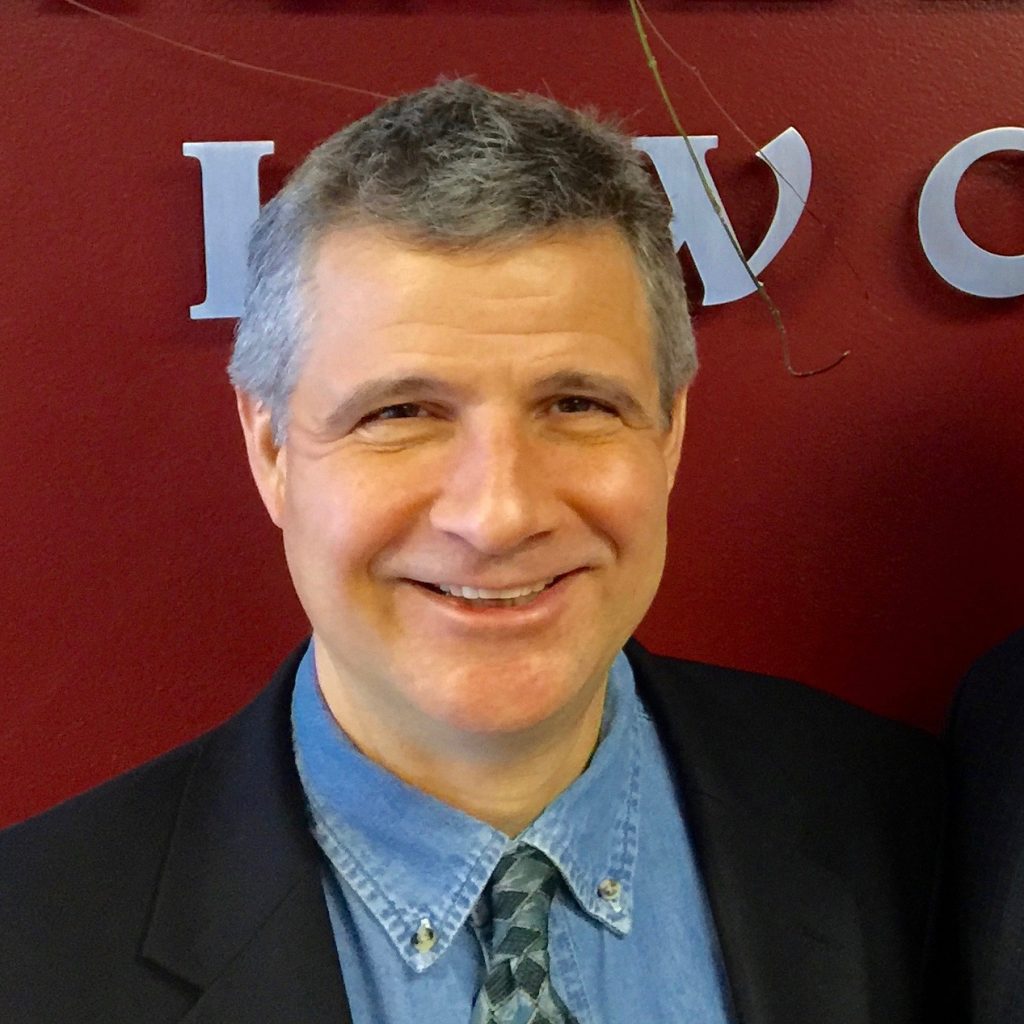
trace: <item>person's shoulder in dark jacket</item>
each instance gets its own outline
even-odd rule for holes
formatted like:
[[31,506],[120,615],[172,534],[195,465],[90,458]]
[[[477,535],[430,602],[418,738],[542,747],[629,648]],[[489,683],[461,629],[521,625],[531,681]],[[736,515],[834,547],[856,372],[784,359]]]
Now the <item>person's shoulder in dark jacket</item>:
[[799,682],[758,673],[652,655],[641,649],[642,662],[655,685],[649,689],[656,701],[667,706],[683,703],[680,686],[688,691],[685,703],[698,709],[708,726],[702,731],[709,741],[734,749],[742,758],[760,750],[771,751],[773,762],[764,766],[765,773],[792,784],[793,798],[804,800],[815,794],[835,798],[835,785],[840,779],[856,780],[858,787],[889,795],[885,799],[898,806],[904,798],[918,801],[926,794],[936,814],[945,794],[941,748],[936,737],[918,728],[872,713],[824,691]]
[[[162,863],[198,745],[193,742],[0,833],[0,990],[0,1008],[17,1020],[56,1021],[72,1004],[78,1007],[75,1021],[100,1021],[121,998],[125,1003],[114,1019],[129,1020],[139,1011],[139,974],[134,968],[139,956],[139,942],[152,909],[152,900],[139,901],[138,892],[155,893]],[[162,1001],[168,999],[167,982],[154,977]],[[186,1011],[192,1000],[181,992],[181,1013]],[[38,982],[49,978],[46,991]],[[24,1005],[30,992],[31,1008]]]
[[951,961],[949,969],[961,1018],[975,1024],[1024,1024],[1024,630],[1019,631],[978,660],[963,680],[954,703],[948,728],[952,800],[947,915],[946,919]]
[[656,657],[627,647],[638,673],[638,688],[657,723],[672,723],[662,734],[688,765],[687,780],[715,798],[740,792],[746,805],[771,809],[766,819],[773,833],[790,832],[801,847],[853,887],[863,927],[871,931],[871,978],[890,978],[889,1007],[897,1000],[896,987],[922,1001],[932,980],[946,788],[941,745],[935,736],[909,725],[881,717],[817,689],[790,680],[699,663]]

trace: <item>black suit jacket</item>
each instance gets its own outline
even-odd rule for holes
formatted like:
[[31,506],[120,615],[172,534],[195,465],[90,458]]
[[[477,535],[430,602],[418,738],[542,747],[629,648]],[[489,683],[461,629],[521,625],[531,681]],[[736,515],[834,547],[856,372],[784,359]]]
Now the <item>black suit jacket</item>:
[[951,717],[949,735],[951,753],[953,810],[951,823],[950,928],[956,961],[952,973],[956,979],[964,1018],[975,1024],[1024,1024],[1024,629],[977,662],[961,685]]
[[[171,1024],[336,1024],[350,1020],[321,884],[321,856],[309,834],[290,744],[289,703],[298,652],[253,704],[207,736],[0,835],[0,1019],[6,1024]],[[795,683],[652,656],[632,643],[627,648],[639,689],[675,766],[721,946],[736,1019],[748,1024],[900,1024],[917,1020],[943,803],[934,741],[903,726],[880,719]]]

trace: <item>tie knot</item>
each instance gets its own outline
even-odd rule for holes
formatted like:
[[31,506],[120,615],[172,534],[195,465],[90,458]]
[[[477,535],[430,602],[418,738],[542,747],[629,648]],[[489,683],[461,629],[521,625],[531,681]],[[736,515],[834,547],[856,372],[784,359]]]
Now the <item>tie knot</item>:
[[546,911],[559,884],[557,868],[542,852],[528,845],[520,845],[502,857],[495,869],[489,884],[492,916],[501,919],[508,919],[518,912],[521,907],[528,902],[538,906],[543,906]]
[[546,943],[550,905],[560,881],[556,867],[543,853],[528,845],[520,845],[501,858],[487,887],[493,934],[492,951],[499,955],[520,955],[525,944]]
[[489,936],[482,935],[488,972],[473,1009],[472,1024],[577,1024],[551,984],[549,975],[548,918],[553,896],[561,881],[557,869],[547,856],[524,843],[501,858],[485,891],[491,913]]

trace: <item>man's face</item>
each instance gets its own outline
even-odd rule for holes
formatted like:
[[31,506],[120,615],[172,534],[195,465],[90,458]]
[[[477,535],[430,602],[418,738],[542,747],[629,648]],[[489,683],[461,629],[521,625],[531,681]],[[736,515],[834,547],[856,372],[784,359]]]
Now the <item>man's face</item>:
[[321,242],[309,291],[313,318],[305,362],[290,403],[287,440],[275,448],[266,411],[242,394],[240,402],[254,473],[271,516],[281,529],[294,586],[313,626],[320,683],[334,714],[365,750],[382,734],[435,748],[567,727],[602,696],[608,666],[653,599],[663,567],[667,501],[680,451],[684,396],[680,394],[670,428],[661,415],[645,297],[632,255],[618,231],[609,228],[559,233],[510,248],[454,254],[409,248],[370,229],[339,231]]

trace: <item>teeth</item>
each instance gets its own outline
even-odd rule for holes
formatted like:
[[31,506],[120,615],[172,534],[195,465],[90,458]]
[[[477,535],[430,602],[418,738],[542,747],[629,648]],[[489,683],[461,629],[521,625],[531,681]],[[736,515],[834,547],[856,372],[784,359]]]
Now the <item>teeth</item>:
[[495,589],[468,587],[448,584],[438,584],[438,589],[446,594],[468,600],[504,600],[521,598],[530,596],[540,592],[553,582],[553,578],[523,587],[504,589]]

